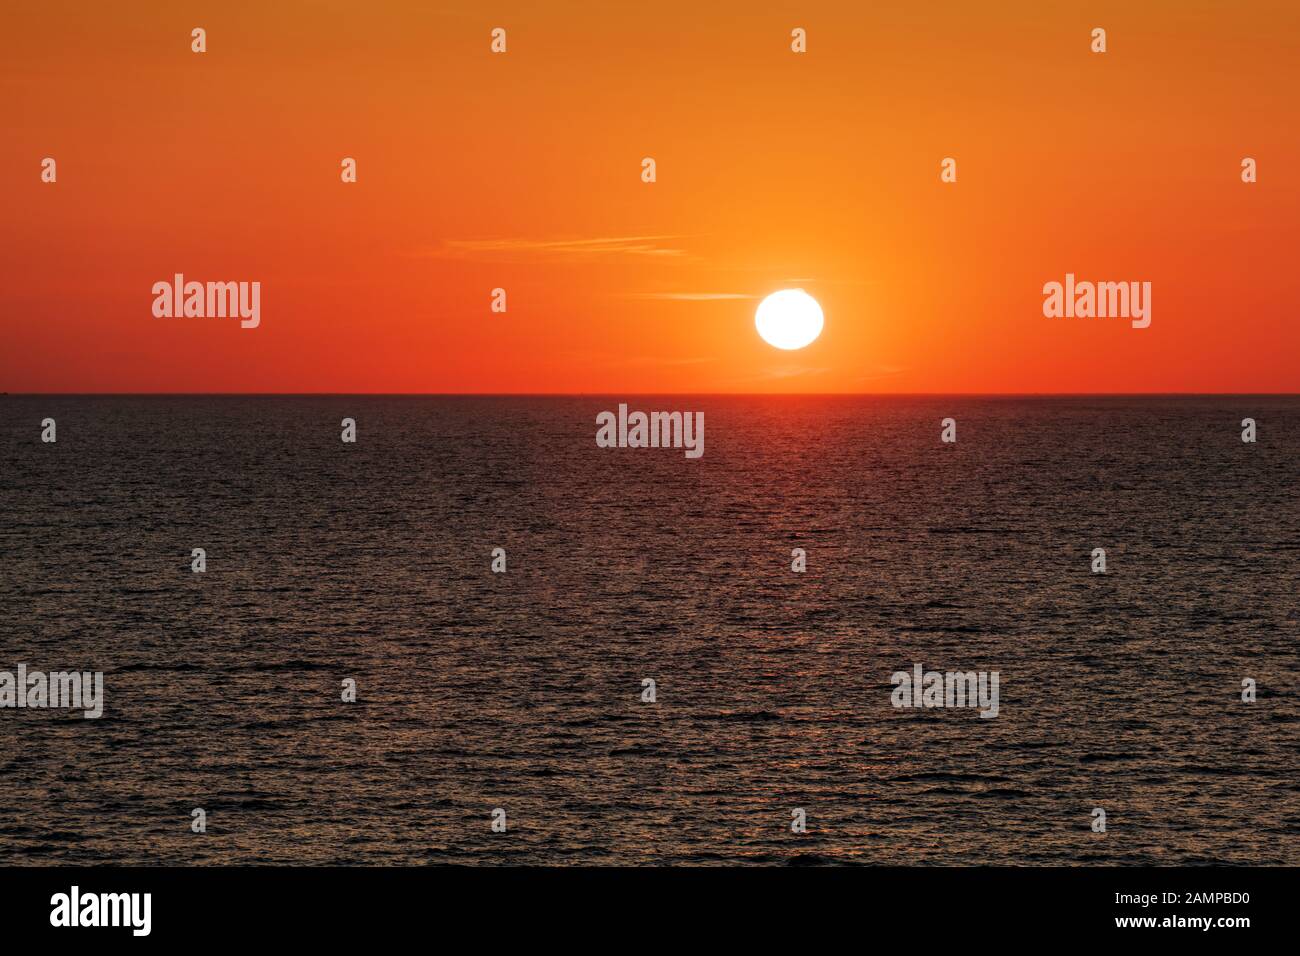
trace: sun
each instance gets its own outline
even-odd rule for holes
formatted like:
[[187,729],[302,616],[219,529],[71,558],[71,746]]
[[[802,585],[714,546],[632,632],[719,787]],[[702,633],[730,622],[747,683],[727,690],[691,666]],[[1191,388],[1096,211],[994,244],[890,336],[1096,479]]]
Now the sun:
[[755,323],[759,336],[770,345],[785,350],[794,350],[804,348],[818,338],[822,330],[824,322],[822,309],[814,298],[801,289],[786,289],[767,296],[758,306],[755,317]]

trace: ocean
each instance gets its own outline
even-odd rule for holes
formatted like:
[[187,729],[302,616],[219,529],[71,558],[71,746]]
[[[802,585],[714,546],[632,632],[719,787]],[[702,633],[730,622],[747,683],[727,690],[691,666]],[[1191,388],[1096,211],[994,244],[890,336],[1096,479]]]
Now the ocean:
[[[104,672],[103,716],[65,709],[0,708],[0,864],[148,864],[1300,864],[1300,493],[1300,397],[260,397],[2,396],[0,408],[0,670]],[[631,409],[705,412],[705,454],[695,460],[672,448],[597,448],[596,416],[625,402]],[[915,668],[999,675],[998,716],[960,707],[895,707],[893,674]],[[941,419],[956,419],[956,443],[940,442]],[[1243,418],[1256,420],[1257,442],[1242,442]],[[356,420],[356,443],[339,440],[347,417]],[[43,419],[56,419],[56,442],[42,442]],[[206,571],[192,571],[193,548],[204,549]]]

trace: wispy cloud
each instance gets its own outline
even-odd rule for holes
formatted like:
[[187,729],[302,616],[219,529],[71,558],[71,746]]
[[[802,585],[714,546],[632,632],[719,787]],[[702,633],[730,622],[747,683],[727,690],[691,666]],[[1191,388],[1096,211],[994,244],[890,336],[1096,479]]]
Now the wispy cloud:
[[765,367],[756,374],[733,377],[728,380],[727,385],[734,387],[750,387],[775,381],[804,377],[814,379],[822,375],[833,372],[833,368],[791,364],[787,365]]
[[682,237],[666,235],[647,236],[543,239],[515,238],[448,239],[434,245],[420,248],[412,254],[418,257],[486,259],[513,258],[546,258],[578,260],[620,256],[635,256],[677,258],[686,256],[686,251],[667,243]]
[[674,367],[710,364],[717,361],[716,357],[698,356],[668,356],[634,355],[587,351],[579,353],[572,353],[575,357],[605,366],[652,367]]
[[740,293],[709,293],[675,292],[673,293],[627,293],[622,297],[645,300],[690,301],[741,300],[760,298],[756,295]]
[[789,366],[769,369],[768,377],[778,379],[823,374],[834,371],[829,367],[799,366]]

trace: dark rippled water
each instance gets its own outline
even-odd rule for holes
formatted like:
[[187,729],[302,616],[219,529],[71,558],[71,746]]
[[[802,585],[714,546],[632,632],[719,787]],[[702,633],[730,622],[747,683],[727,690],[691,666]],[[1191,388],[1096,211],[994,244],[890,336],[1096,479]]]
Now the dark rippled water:
[[[1292,398],[632,398],[632,408],[705,410],[706,454],[695,462],[673,450],[598,450],[594,416],[620,399],[0,397],[0,668],[104,670],[107,702],[100,721],[55,711],[0,710],[0,861],[7,863],[981,863],[1300,863],[1300,656],[1300,400]],[[1000,716],[982,721],[973,710],[894,710],[889,676],[912,667],[1000,672]],[[958,444],[939,444],[940,418],[958,419]],[[358,444],[340,442],[342,417],[358,420]],[[1092,548],[1107,549],[1109,573],[1090,573]],[[207,573],[190,572],[191,548],[207,549]],[[508,572],[490,573],[492,548],[506,548]],[[1259,443],[1240,441],[1245,416],[1258,420]],[[208,833],[189,831],[194,807],[208,811]],[[57,419],[57,443],[40,442],[42,418]],[[807,810],[808,833],[789,831],[794,807]],[[1092,808],[1107,810],[1108,833],[1091,832]],[[340,701],[342,679],[356,679],[359,702]],[[790,572],[794,547],[807,549],[807,573]],[[1243,677],[1259,682],[1255,704],[1240,701]],[[507,809],[507,833],[490,832],[494,807]],[[658,703],[641,703],[642,679],[657,681]]]

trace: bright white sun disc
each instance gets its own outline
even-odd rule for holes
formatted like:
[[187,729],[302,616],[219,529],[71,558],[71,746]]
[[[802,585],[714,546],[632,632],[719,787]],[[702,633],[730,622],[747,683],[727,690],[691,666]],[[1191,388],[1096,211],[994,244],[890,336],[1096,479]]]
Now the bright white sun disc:
[[822,331],[824,320],[822,311],[816,300],[801,289],[787,289],[769,295],[759,304],[755,317],[756,328],[761,338],[774,347],[786,350],[801,349],[816,340]]

